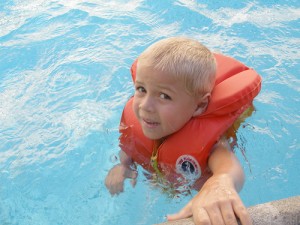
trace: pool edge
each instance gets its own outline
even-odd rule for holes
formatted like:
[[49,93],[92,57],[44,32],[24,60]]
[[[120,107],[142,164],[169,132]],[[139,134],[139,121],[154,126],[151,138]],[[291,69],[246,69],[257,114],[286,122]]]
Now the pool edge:
[[[300,196],[295,196],[287,198],[278,200],[252,206],[248,208],[249,213],[253,221],[253,225],[271,225],[269,224],[276,225],[300,225]],[[192,218],[188,218],[180,220],[161,223],[155,225],[194,225]]]

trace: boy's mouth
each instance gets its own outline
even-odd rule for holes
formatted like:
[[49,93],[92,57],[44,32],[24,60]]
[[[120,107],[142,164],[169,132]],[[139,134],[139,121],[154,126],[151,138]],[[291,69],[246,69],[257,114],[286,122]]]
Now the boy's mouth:
[[146,119],[143,118],[142,120],[143,124],[144,124],[148,127],[150,128],[154,128],[158,126],[159,124],[160,123],[156,122]]

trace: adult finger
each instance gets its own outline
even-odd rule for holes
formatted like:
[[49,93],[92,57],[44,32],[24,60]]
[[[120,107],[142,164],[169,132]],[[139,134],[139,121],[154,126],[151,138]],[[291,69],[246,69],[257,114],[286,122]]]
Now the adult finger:
[[233,204],[233,209],[236,215],[240,220],[242,224],[243,225],[252,225],[252,220],[245,206],[240,202],[239,202],[235,204]]
[[205,208],[210,220],[211,224],[214,225],[225,225],[224,222],[220,209],[218,206],[214,206],[216,207],[209,208]]
[[195,225],[212,225],[211,219],[207,212],[204,208],[201,207],[197,209],[197,211],[194,210],[193,213],[193,218]]
[[188,204],[177,213],[169,215],[167,215],[167,220],[170,221],[182,219],[187,218],[191,216],[192,216],[192,212],[191,207],[192,205],[191,200]]
[[221,213],[225,224],[228,225],[238,225],[237,220],[237,219],[233,210],[232,206],[230,202],[229,202],[225,204],[222,204],[221,207]]

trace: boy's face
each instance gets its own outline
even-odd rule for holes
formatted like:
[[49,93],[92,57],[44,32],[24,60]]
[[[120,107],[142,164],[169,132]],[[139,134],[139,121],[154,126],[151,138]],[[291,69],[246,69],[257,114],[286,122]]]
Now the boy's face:
[[138,63],[135,86],[135,91],[133,103],[133,110],[141,126],[145,136],[151,139],[157,140],[167,136],[179,130],[193,117],[198,107],[198,103],[196,98],[188,94],[182,81],[175,79],[172,75],[156,70],[146,65],[143,61],[139,61]]

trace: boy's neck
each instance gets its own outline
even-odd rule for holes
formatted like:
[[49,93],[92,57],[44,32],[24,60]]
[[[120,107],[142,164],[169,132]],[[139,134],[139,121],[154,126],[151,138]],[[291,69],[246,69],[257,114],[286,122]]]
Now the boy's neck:
[[156,146],[154,146],[157,150],[161,144],[165,141],[166,137],[163,137],[163,138],[155,140],[154,141],[154,145]]

